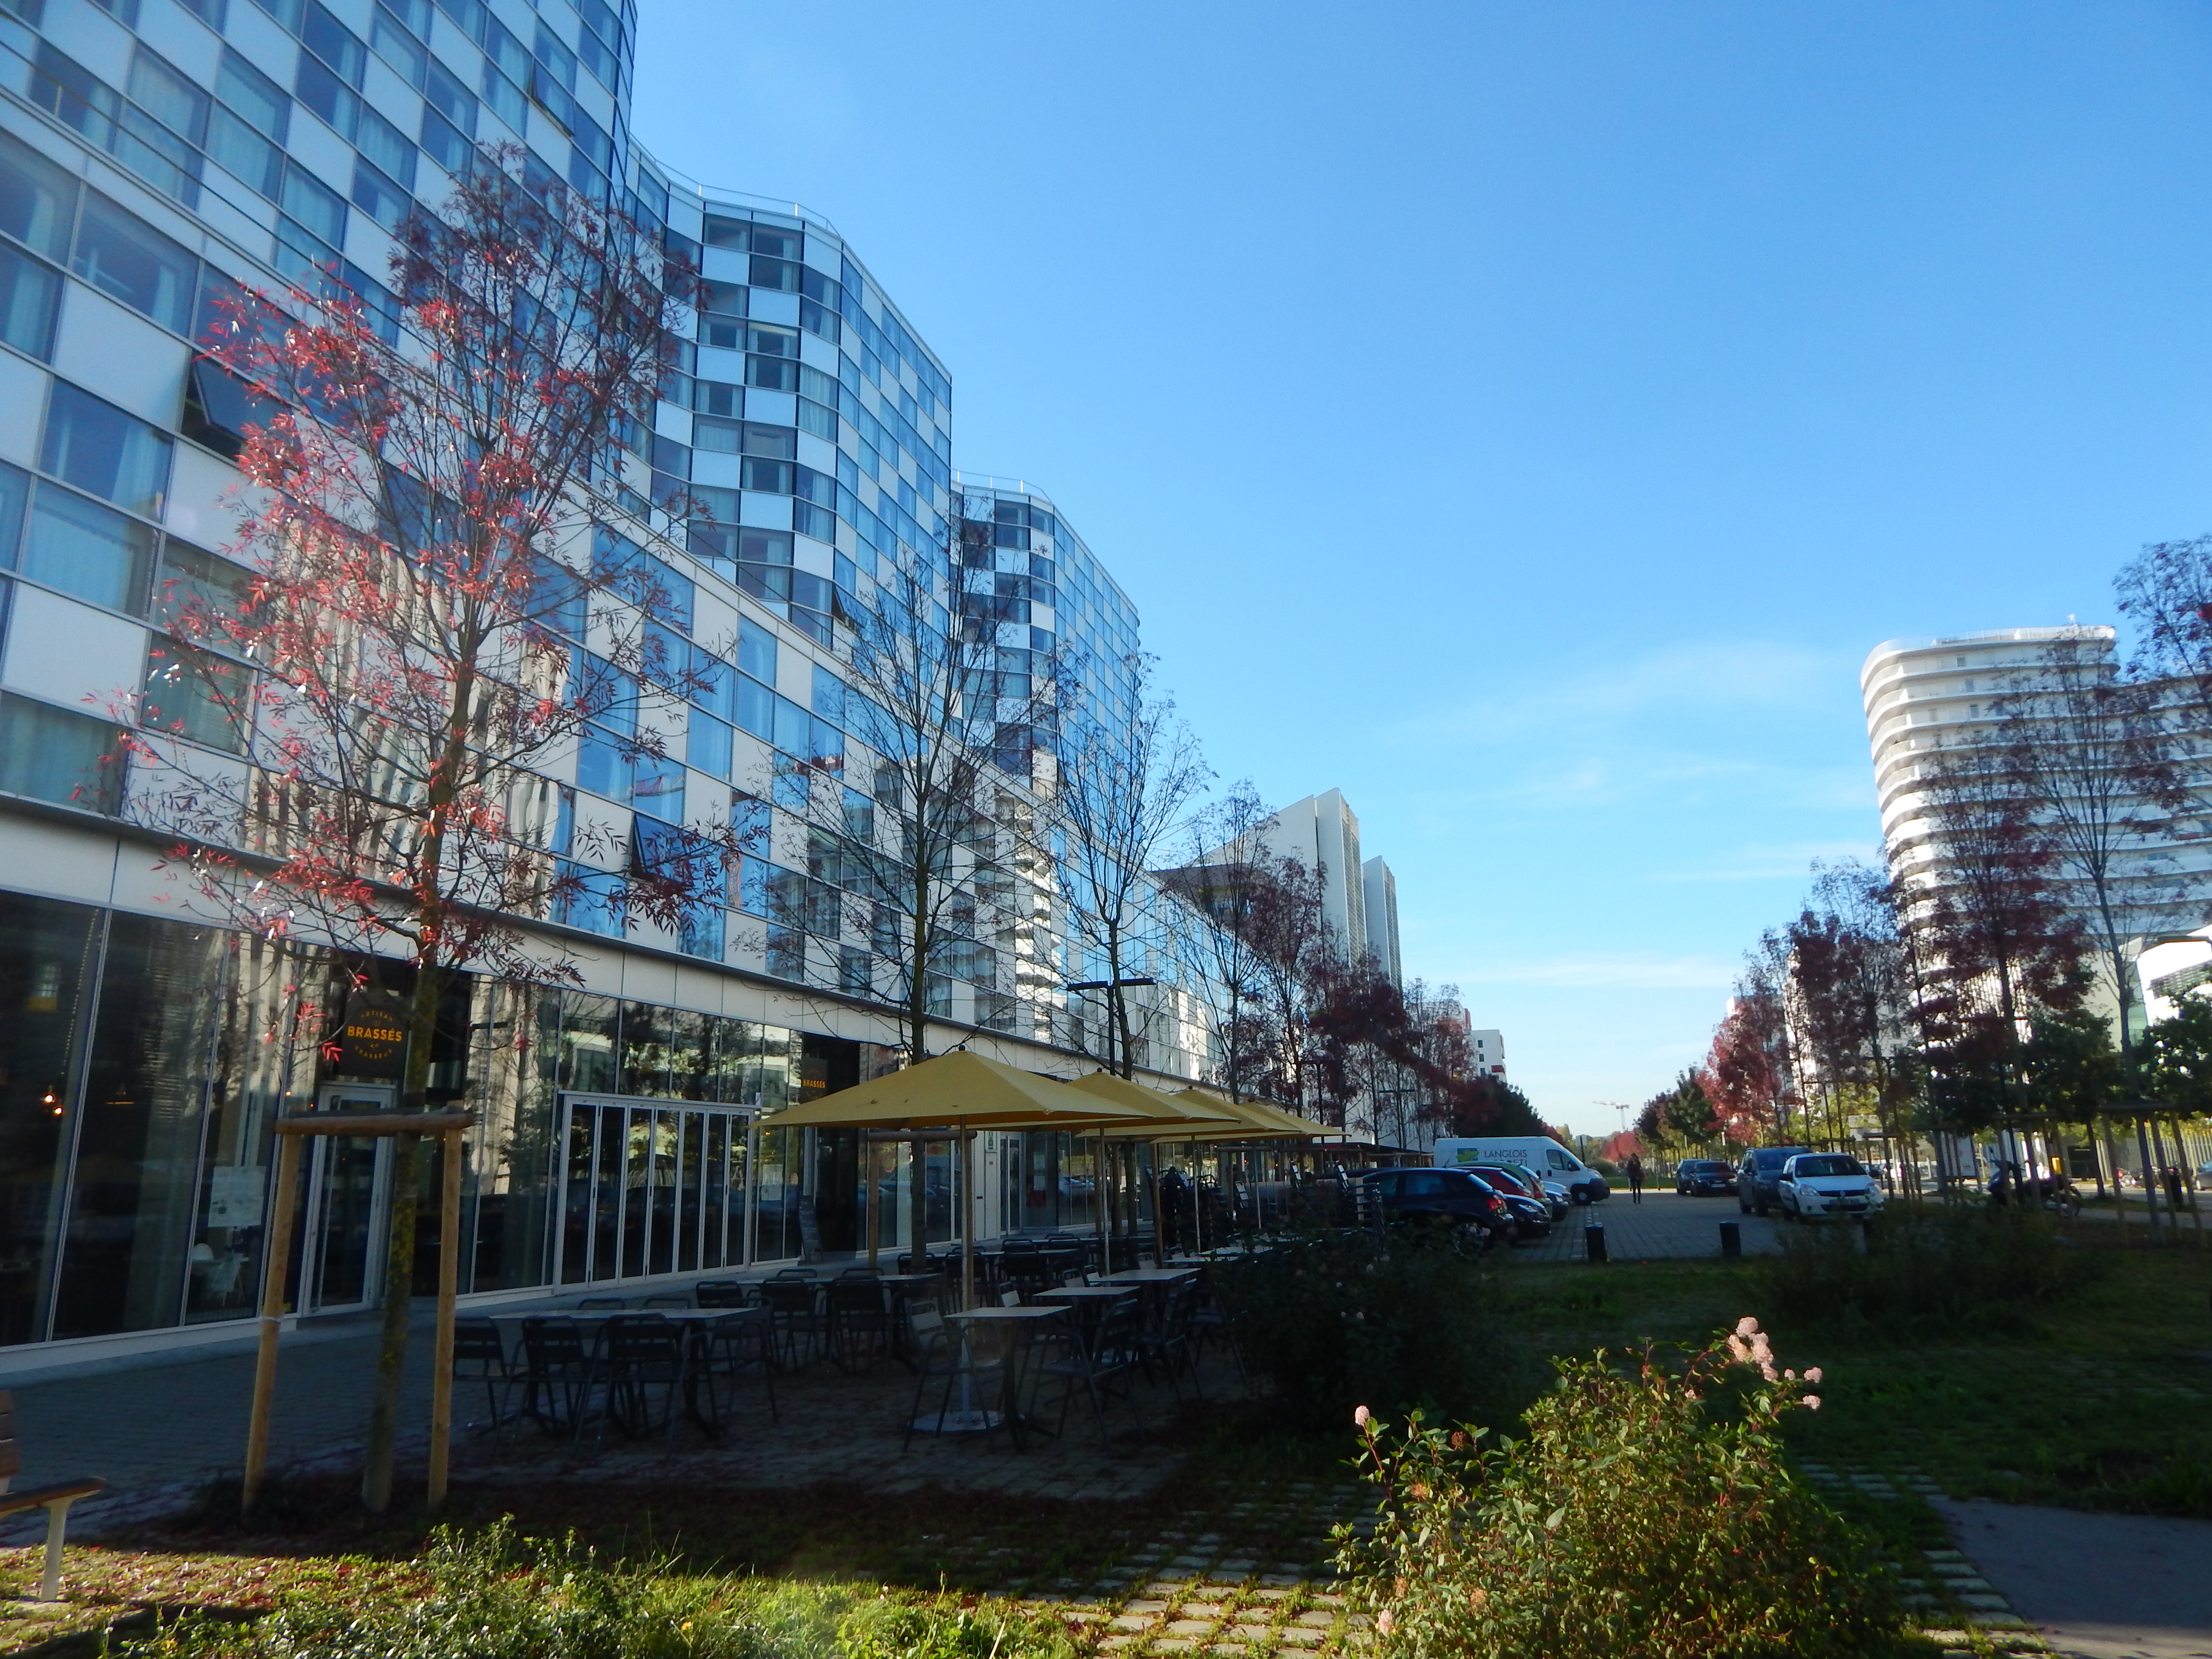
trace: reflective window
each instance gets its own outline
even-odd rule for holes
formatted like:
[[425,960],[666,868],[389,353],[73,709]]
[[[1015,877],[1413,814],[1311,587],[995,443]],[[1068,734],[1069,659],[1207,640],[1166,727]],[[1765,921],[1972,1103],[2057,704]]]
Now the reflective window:
[[42,361],[49,356],[60,290],[60,274],[52,267],[0,243],[0,341]]
[[121,914],[112,916],[81,1115],[52,1335],[64,1338],[173,1326],[180,1318],[198,1194],[202,1121],[213,1056],[212,1033],[222,997],[224,936],[216,929],[186,927]]
[[118,611],[137,611],[144,602],[155,536],[149,527],[50,483],[38,489],[19,566],[24,574],[76,596]]
[[[38,1340],[45,1335],[46,1291],[52,1268],[51,1222],[66,1133],[70,1089],[84,1028],[100,917],[94,909],[0,892],[0,1346]],[[10,769],[14,744],[0,746],[0,775]],[[0,724],[7,721],[7,700],[0,700]]]
[[140,719],[143,725],[213,748],[235,752],[243,750],[248,723],[249,674],[242,665],[174,639],[156,635],[149,645]]
[[61,261],[67,258],[78,194],[78,181],[58,166],[9,135],[0,135],[0,230],[52,260]]
[[118,810],[121,778],[120,748],[116,728],[108,722],[9,694],[0,694],[0,791],[110,815]]
[[190,329],[199,261],[182,247],[94,191],[88,192],[76,238],[73,268],[76,274],[118,301],[173,331],[185,335]]
[[171,441],[157,428],[68,384],[57,381],[52,390],[40,465],[47,471],[129,510],[149,516],[159,515],[167,483]]

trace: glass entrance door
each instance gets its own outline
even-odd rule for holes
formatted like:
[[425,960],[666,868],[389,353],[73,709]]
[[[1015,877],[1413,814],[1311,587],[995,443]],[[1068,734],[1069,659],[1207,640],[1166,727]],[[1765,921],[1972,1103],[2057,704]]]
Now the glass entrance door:
[[[390,1201],[391,1137],[316,1136],[313,1140],[304,1236],[308,1243],[304,1261],[302,1312],[337,1312],[365,1309],[378,1303],[382,1285],[384,1220]],[[394,1103],[392,1091],[371,1085],[342,1085],[325,1087],[318,1104],[325,1111],[389,1110]]]
[[564,1163],[558,1279],[566,1283],[653,1276],[740,1265],[744,1259],[747,1118],[742,1112],[692,1103],[565,1095]]

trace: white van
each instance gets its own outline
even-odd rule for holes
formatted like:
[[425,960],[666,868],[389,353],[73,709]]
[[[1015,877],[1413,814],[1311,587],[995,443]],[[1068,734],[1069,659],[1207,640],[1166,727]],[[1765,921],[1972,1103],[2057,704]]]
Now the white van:
[[1437,1168],[1463,1168],[1483,1164],[1514,1164],[1540,1177],[1565,1186],[1576,1203],[1589,1205],[1610,1195],[1605,1179],[1555,1140],[1541,1136],[1513,1138],[1443,1138],[1434,1142],[1433,1162]]

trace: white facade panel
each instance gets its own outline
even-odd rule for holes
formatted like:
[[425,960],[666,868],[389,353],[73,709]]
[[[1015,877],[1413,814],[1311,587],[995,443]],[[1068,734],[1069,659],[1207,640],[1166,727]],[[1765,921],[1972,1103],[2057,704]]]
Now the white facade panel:
[[692,457],[692,479],[702,484],[735,489],[740,486],[742,471],[741,457],[714,451],[694,450]]
[[0,867],[7,870],[9,890],[73,902],[97,904],[106,903],[113,889],[118,838],[25,817],[0,816]]
[[799,295],[776,290],[756,288],[750,291],[749,314],[752,320],[793,327],[799,324]]
[[789,531],[792,527],[792,497],[748,491],[741,498],[741,523],[748,526]]
[[9,352],[0,351],[0,458],[27,466],[36,465],[49,376],[41,369]]
[[173,0],[143,0],[137,27],[140,37],[155,51],[204,87],[213,88],[221,50],[220,36]]
[[53,368],[61,376],[150,422],[167,428],[174,427],[182,402],[185,369],[191,355],[185,343],[83,284],[69,283],[56,334]]
[[43,590],[16,584],[4,668],[0,671],[0,684],[55,705],[106,719],[117,702],[137,692],[143,672],[146,632],[141,626]]
[[796,396],[792,393],[748,388],[745,402],[746,418],[765,422],[791,426],[797,425]]
[[749,261],[746,254],[736,250],[712,246],[702,249],[701,262],[702,275],[708,280],[740,284],[747,283],[749,274]]
[[133,36],[117,21],[83,0],[48,6],[41,31],[56,46],[111,86],[119,89],[127,84]]
[[696,367],[698,378],[732,385],[742,385],[746,375],[744,353],[702,345],[697,351]]
[[263,498],[258,491],[246,492],[242,475],[228,463],[191,443],[180,442],[173,446],[169,491],[165,503],[164,521],[170,532],[210,551],[227,551],[239,537],[242,516]]

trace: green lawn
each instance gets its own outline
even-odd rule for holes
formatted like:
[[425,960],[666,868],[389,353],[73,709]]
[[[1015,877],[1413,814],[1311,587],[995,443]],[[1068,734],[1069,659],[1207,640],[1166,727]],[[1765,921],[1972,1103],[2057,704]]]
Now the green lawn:
[[2212,1516],[2212,1255],[2187,1245],[2173,1249],[2099,1249],[2101,1274],[2069,1298],[1942,1328],[1922,1322],[1895,1330],[1773,1317],[1761,1305],[1756,1263],[1687,1262],[1551,1267],[1514,1272],[1498,1285],[1509,1316],[1534,1347],[1556,1352],[1698,1340],[1747,1312],[1761,1317],[1784,1364],[1823,1366],[1822,1410],[1791,1419],[1790,1444],[1800,1458],[1887,1474],[1923,1472],[1953,1496]]

